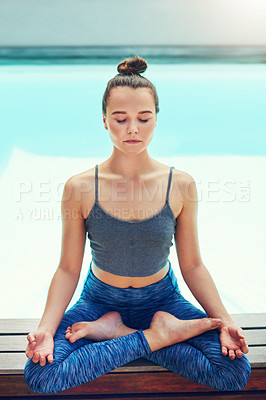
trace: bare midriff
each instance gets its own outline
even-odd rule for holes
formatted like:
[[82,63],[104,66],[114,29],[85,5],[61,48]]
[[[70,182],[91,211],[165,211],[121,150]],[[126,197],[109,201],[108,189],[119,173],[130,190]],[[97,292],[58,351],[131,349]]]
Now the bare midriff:
[[100,280],[105,283],[109,285],[121,288],[131,288],[129,287],[137,288],[146,286],[155,283],[164,278],[167,273],[169,269],[169,260],[164,267],[155,274],[143,277],[133,277],[121,276],[107,272],[96,266],[92,260],[91,267],[92,271],[95,276]]

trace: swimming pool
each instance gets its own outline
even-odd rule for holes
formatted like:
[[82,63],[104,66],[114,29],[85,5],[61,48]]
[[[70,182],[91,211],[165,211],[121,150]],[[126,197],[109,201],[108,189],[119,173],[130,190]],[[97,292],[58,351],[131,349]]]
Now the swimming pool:
[[[154,83],[158,92],[160,108],[156,130],[150,149],[154,156],[213,154],[266,155],[266,139],[264,122],[266,82],[266,67],[262,64],[250,64],[246,65],[232,64],[221,65],[209,64],[190,65],[150,65],[144,75]],[[14,146],[39,155],[82,157],[108,155],[111,149],[111,144],[103,127],[101,109],[101,103],[106,84],[117,72],[115,65],[66,66],[0,66],[0,78],[1,132],[4,137],[1,148],[0,158],[5,164]]]
[[[199,236],[202,259],[214,278],[221,296],[229,312],[265,312],[265,255],[264,250],[266,218],[264,212],[266,160],[265,110],[266,70],[263,64],[150,64],[144,75],[154,83],[158,91],[160,111],[156,128],[149,150],[150,155],[167,164],[190,173],[196,180],[199,198]],[[108,80],[116,74],[116,65],[0,65],[1,148],[0,152],[1,225],[3,249],[0,256],[2,268],[1,292],[7,301],[1,304],[0,317],[41,317],[50,281],[59,261],[61,240],[60,202],[63,184],[70,176],[83,171],[101,162],[111,154],[112,146],[102,122],[101,107],[102,96]],[[179,273],[175,248],[169,256],[178,277],[184,295],[196,304]],[[71,304],[77,299],[90,261],[89,246],[87,242],[81,279]]]

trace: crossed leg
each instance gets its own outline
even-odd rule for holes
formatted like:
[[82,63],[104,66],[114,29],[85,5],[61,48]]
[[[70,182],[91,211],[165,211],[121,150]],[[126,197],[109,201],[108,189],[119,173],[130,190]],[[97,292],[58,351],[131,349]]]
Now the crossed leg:
[[[232,360],[222,355],[218,332],[213,329],[217,327],[214,321],[210,321],[205,313],[195,307],[177,293],[155,308],[151,305],[144,310],[137,307],[132,309],[130,318],[125,314],[123,320],[130,320],[130,325],[119,324],[119,329],[107,333],[105,337],[100,336],[96,328],[97,322],[99,328],[99,319],[111,311],[108,307],[91,301],[79,300],[64,316],[54,337],[54,363],[43,366],[30,360],[27,361],[24,372],[26,381],[33,391],[41,393],[56,393],[92,380],[107,373],[116,368],[140,357],[144,357],[162,366],[191,380],[219,390],[240,390],[245,386],[250,374],[250,364],[245,356]],[[70,340],[72,332],[68,329],[76,323],[87,323],[91,327],[76,340]],[[165,335],[166,329],[161,329],[167,327],[169,335]],[[117,312],[113,312],[113,317],[117,318]],[[91,328],[95,320],[94,332]],[[109,339],[109,335],[114,338]]]
[[[175,342],[194,335],[217,326],[217,321],[205,319],[198,321],[180,321],[168,313],[160,312],[152,318],[151,328],[143,332],[141,328],[137,330],[127,327],[122,321],[120,314],[115,311],[110,311],[107,307],[91,301],[84,301],[80,299],[63,317],[54,337],[54,362],[41,367],[39,363],[34,363],[31,359],[27,361],[24,372],[26,381],[32,390],[39,393],[56,393],[95,379],[118,367],[138,358],[147,356],[157,349]],[[73,335],[69,328],[79,325],[80,336],[73,340]],[[161,334],[163,324],[167,326],[169,320],[169,335]],[[113,321],[117,320],[116,329],[110,331],[109,327]],[[89,329],[86,334],[84,330],[86,325]],[[106,322],[101,323],[101,319]]]
[[95,321],[110,311],[108,308],[90,301],[79,300],[70,310],[65,313],[59,325],[54,337],[54,361],[43,366],[28,359],[24,371],[25,380],[29,386],[34,392],[41,393],[57,393],[95,379],[105,374],[118,367],[152,352],[142,330],[131,330],[130,334],[104,341],[96,341],[96,339],[82,338],[72,343],[65,337],[68,326],[78,322],[85,321],[90,322]]
[[[237,391],[244,388],[250,375],[251,370],[249,362],[245,354],[240,358],[236,357],[233,361],[227,356],[222,355],[219,334],[217,330],[209,330],[201,334],[190,338],[182,342],[178,343],[159,349],[144,357],[176,373],[193,381],[221,391]],[[159,309],[170,313],[176,317],[184,320],[191,319],[195,319],[207,317],[207,314],[197,308],[189,302],[181,295],[181,294],[177,293],[166,302]]]

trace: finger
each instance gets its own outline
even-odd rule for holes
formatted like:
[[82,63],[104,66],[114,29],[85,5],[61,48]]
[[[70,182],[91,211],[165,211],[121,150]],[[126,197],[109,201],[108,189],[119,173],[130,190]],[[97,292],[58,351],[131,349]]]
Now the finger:
[[28,334],[27,339],[29,342],[30,343],[34,342],[35,340],[35,336],[31,335],[33,334]]
[[49,355],[48,355],[47,359],[49,363],[52,363],[53,361],[53,355],[51,354]]
[[73,334],[71,332],[67,332],[65,335],[66,339],[67,339]]
[[247,354],[249,351],[248,344],[245,339],[240,339],[240,343],[242,352],[245,354]]
[[238,348],[235,352],[237,357],[240,358],[244,355],[243,354],[241,350],[239,349]]
[[37,351],[36,354],[35,352],[32,358],[32,360],[34,363],[38,363],[39,361],[40,355]]
[[29,344],[28,344],[25,350],[25,353],[28,358],[28,355],[30,348]]
[[34,342],[28,346],[26,352],[27,357],[31,359],[33,357],[34,351],[36,347],[36,342]]
[[43,366],[46,364],[46,357],[45,356],[41,356],[40,359],[40,365]]
[[238,327],[237,332],[238,337],[242,339],[244,339],[243,330],[242,329]]
[[222,353],[225,357],[227,354],[227,348],[224,346],[222,346]]
[[231,360],[235,359],[235,354],[233,350],[229,350],[229,357]]
[[33,350],[36,348],[37,342],[35,341],[31,341],[33,342],[29,342],[27,347],[29,351],[30,349]]
[[38,342],[34,341],[30,343],[29,344],[29,348],[31,349],[35,349],[35,348],[37,344],[37,343]]
[[28,343],[27,350],[29,351],[30,350],[34,350],[36,348],[36,344],[37,344],[35,340],[34,342]]

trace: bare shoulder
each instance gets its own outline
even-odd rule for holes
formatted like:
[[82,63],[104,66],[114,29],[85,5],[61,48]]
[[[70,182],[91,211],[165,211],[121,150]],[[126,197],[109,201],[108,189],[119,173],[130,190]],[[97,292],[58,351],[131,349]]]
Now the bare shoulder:
[[[91,208],[94,201],[95,179],[95,167],[94,167],[78,174],[72,176],[65,182],[64,189],[63,199],[69,200],[78,207],[80,208],[82,215],[86,214],[86,209],[84,212],[84,204]],[[91,202],[91,207],[89,206]]]
[[66,181],[65,185],[71,186],[72,187],[76,190],[80,190],[84,189],[84,185],[88,185],[94,181],[95,173],[95,167],[94,167],[78,174],[72,176]]
[[193,176],[186,172],[182,170],[179,170],[174,168],[173,171],[173,184],[174,188],[173,189],[176,193],[178,192],[182,197],[183,201],[190,199],[195,199],[196,195],[196,185]]
[[[174,168],[172,170],[172,178],[173,182],[177,184],[180,183],[184,184],[185,182],[190,180],[193,179],[191,175],[184,171],[178,169],[173,165]],[[164,164],[159,162],[156,160],[157,164],[160,166],[160,170],[163,171],[167,171],[169,174],[169,165]]]
[[180,187],[180,189],[190,185],[194,183],[195,182],[193,176],[188,173],[182,170],[181,170],[174,168],[173,170],[173,174],[172,178],[173,180],[173,184],[174,184]]

